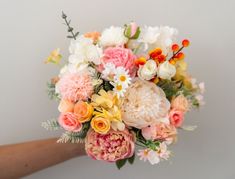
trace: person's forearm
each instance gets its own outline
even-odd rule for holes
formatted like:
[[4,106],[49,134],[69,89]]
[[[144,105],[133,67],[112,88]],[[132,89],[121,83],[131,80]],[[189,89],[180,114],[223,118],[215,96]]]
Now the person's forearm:
[[83,144],[75,144],[65,143],[67,144],[56,143],[57,139],[53,138],[55,139],[51,139],[35,141],[18,144],[8,145],[4,146],[0,146],[0,179],[5,178],[3,179],[12,178],[18,178],[30,174],[34,172],[48,167],[64,161],[77,156],[84,155],[85,153]]

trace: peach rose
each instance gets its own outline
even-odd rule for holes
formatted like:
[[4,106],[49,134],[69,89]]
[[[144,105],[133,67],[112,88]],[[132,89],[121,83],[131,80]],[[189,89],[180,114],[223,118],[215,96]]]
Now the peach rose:
[[183,112],[187,112],[189,109],[189,103],[186,97],[184,97],[184,94],[183,96],[182,94],[178,96],[172,100],[171,105],[172,108],[183,111]]
[[60,125],[61,126],[66,130],[68,131],[77,132],[81,131],[82,127],[82,125],[78,120],[78,118],[76,114],[69,112],[65,113],[61,113],[61,115],[59,117],[58,121]]
[[91,119],[93,112],[93,107],[89,104],[86,102],[80,101],[76,103],[74,107],[74,112],[78,117],[79,122],[83,123],[89,121]]
[[86,137],[85,142],[85,149],[88,155],[94,159],[98,160],[102,160],[112,162],[126,158],[127,158],[131,157],[134,153],[134,146],[135,148],[134,139],[134,135],[131,133],[126,129],[123,131],[117,131],[111,130],[106,134],[101,134],[97,133],[93,130],[89,130]]
[[172,109],[169,114],[170,119],[170,123],[176,127],[180,127],[182,125],[184,118],[184,112],[180,110],[176,109]]
[[110,130],[110,126],[111,126],[110,120],[100,116],[95,116],[97,117],[92,118],[91,122],[91,126],[94,130],[96,132],[101,134],[105,134]]
[[72,112],[73,112],[74,108],[74,103],[68,100],[66,100],[62,99],[60,102],[59,107],[58,105],[58,109],[61,113]]

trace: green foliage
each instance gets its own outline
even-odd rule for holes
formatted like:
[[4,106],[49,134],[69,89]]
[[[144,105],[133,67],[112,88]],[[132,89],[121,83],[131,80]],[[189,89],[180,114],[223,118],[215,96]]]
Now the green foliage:
[[162,80],[157,83],[157,84],[165,93],[168,100],[171,100],[173,96],[175,96],[179,90],[179,88],[181,84],[177,84],[176,82],[169,80]]
[[79,132],[73,132],[67,131],[63,133],[61,137],[56,141],[59,143],[68,143],[66,142],[75,143],[79,143],[84,142],[84,140],[88,131],[90,127],[90,126],[89,122],[87,122],[83,124],[83,127],[81,131]]
[[47,92],[50,99],[53,100],[53,99],[60,100],[59,94],[56,93],[55,88],[55,84],[54,84],[50,82],[48,82],[47,85]]
[[127,160],[128,159],[124,159],[116,161],[116,165],[119,170],[126,164]]
[[50,119],[52,120],[48,120],[44,122],[43,121],[41,125],[43,125],[41,126],[48,130],[57,130],[61,128],[57,120],[55,119]]
[[65,22],[65,26],[66,25],[68,29],[66,30],[70,33],[72,34],[70,35],[68,35],[67,38],[74,38],[72,39],[76,40],[76,38],[79,34],[79,32],[74,32],[76,33],[73,32],[74,28],[70,26],[71,20],[67,20],[67,16],[62,10],[62,20],[63,18]]
[[131,164],[133,164],[135,160],[135,152],[129,159],[128,157],[128,162]]
[[112,90],[114,88],[112,84],[111,85],[109,81],[105,81],[104,79],[103,84],[103,89],[106,91]]

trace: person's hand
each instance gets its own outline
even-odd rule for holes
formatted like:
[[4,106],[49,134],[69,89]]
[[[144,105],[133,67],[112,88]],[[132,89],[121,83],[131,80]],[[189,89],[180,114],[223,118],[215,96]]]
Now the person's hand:
[[23,143],[10,145],[0,146],[0,179],[17,178],[27,175],[37,171],[59,163],[74,157],[83,155],[85,154],[84,145],[85,144],[57,143],[55,138],[52,139],[42,140]]

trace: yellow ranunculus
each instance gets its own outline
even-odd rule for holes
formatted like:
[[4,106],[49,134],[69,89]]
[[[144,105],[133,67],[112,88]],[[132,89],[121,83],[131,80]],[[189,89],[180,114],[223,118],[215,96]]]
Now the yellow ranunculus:
[[95,132],[102,134],[106,134],[110,129],[111,124],[109,119],[107,119],[101,116],[94,116],[96,117],[92,118],[91,123],[92,130],[93,128]]
[[45,63],[50,63],[59,64],[60,61],[62,57],[60,53],[60,49],[58,48],[54,50],[53,50],[49,56],[45,61]]

